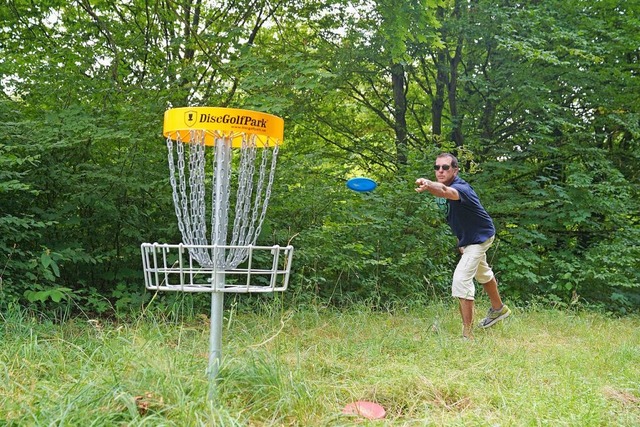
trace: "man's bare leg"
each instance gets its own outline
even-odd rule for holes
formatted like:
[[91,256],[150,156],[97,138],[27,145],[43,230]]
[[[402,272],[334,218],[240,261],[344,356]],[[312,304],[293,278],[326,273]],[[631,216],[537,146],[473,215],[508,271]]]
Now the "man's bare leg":
[[494,277],[488,282],[482,285],[490,300],[491,305],[494,310],[498,310],[502,308],[503,304],[497,286],[497,281]]
[[484,319],[478,325],[480,328],[485,329],[492,326],[498,322],[509,316],[511,312],[507,306],[503,304],[497,288],[497,282],[494,276],[489,282],[483,284],[483,287],[489,297],[492,308]]
[[472,332],[472,328],[474,307],[474,300],[470,300],[459,298],[460,307],[460,311],[462,319],[463,325],[463,336],[467,338],[473,338]]

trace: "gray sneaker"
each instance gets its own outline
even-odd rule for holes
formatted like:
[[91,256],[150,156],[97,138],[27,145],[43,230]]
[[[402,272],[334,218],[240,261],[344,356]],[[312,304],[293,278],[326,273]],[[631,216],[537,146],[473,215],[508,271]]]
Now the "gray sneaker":
[[487,315],[478,325],[481,328],[488,328],[507,317],[511,314],[511,310],[504,304],[503,304],[502,308],[498,310],[494,310],[493,308],[489,308]]

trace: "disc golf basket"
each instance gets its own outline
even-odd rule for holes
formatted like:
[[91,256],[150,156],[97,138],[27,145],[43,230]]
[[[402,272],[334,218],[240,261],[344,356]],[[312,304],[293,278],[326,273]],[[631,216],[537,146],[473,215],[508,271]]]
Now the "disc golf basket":
[[271,194],[279,146],[283,139],[284,121],[279,117],[254,111],[213,107],[171,108],[165,112],[163,134],[166,138],[169,171],[175,211],[183,242],[178,244],[143,243],[141,246],[145,285],[148,290],[211,293],[211,324],[208,374],[212,391],[221,361],[221,351],[224,293],[259,293],[285,291],[289,280],[293,251],[293,246],[256,246]]

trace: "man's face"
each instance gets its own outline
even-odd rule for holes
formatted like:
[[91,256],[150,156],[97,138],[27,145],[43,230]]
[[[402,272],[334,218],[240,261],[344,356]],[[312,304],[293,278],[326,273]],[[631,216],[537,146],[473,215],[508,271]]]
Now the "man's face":
[[436,179],[438,182],[443,184],[448,185],[452,182],[457,174],[458,169],[451,166],[452,159],[448,157],[443,157],[441,158],[437,158],[434,165]]

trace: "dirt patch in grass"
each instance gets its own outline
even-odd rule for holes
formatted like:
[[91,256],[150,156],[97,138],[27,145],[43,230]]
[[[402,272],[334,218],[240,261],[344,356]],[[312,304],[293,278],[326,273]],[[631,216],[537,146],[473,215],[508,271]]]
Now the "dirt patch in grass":
[[607,399],[616,401],[620,403],[625,406],[629,406],[636,407],[640,408],[640,398],[631,392],[627,390],[623,390],[610,386],[605,386],[603,389],[603,394]]

